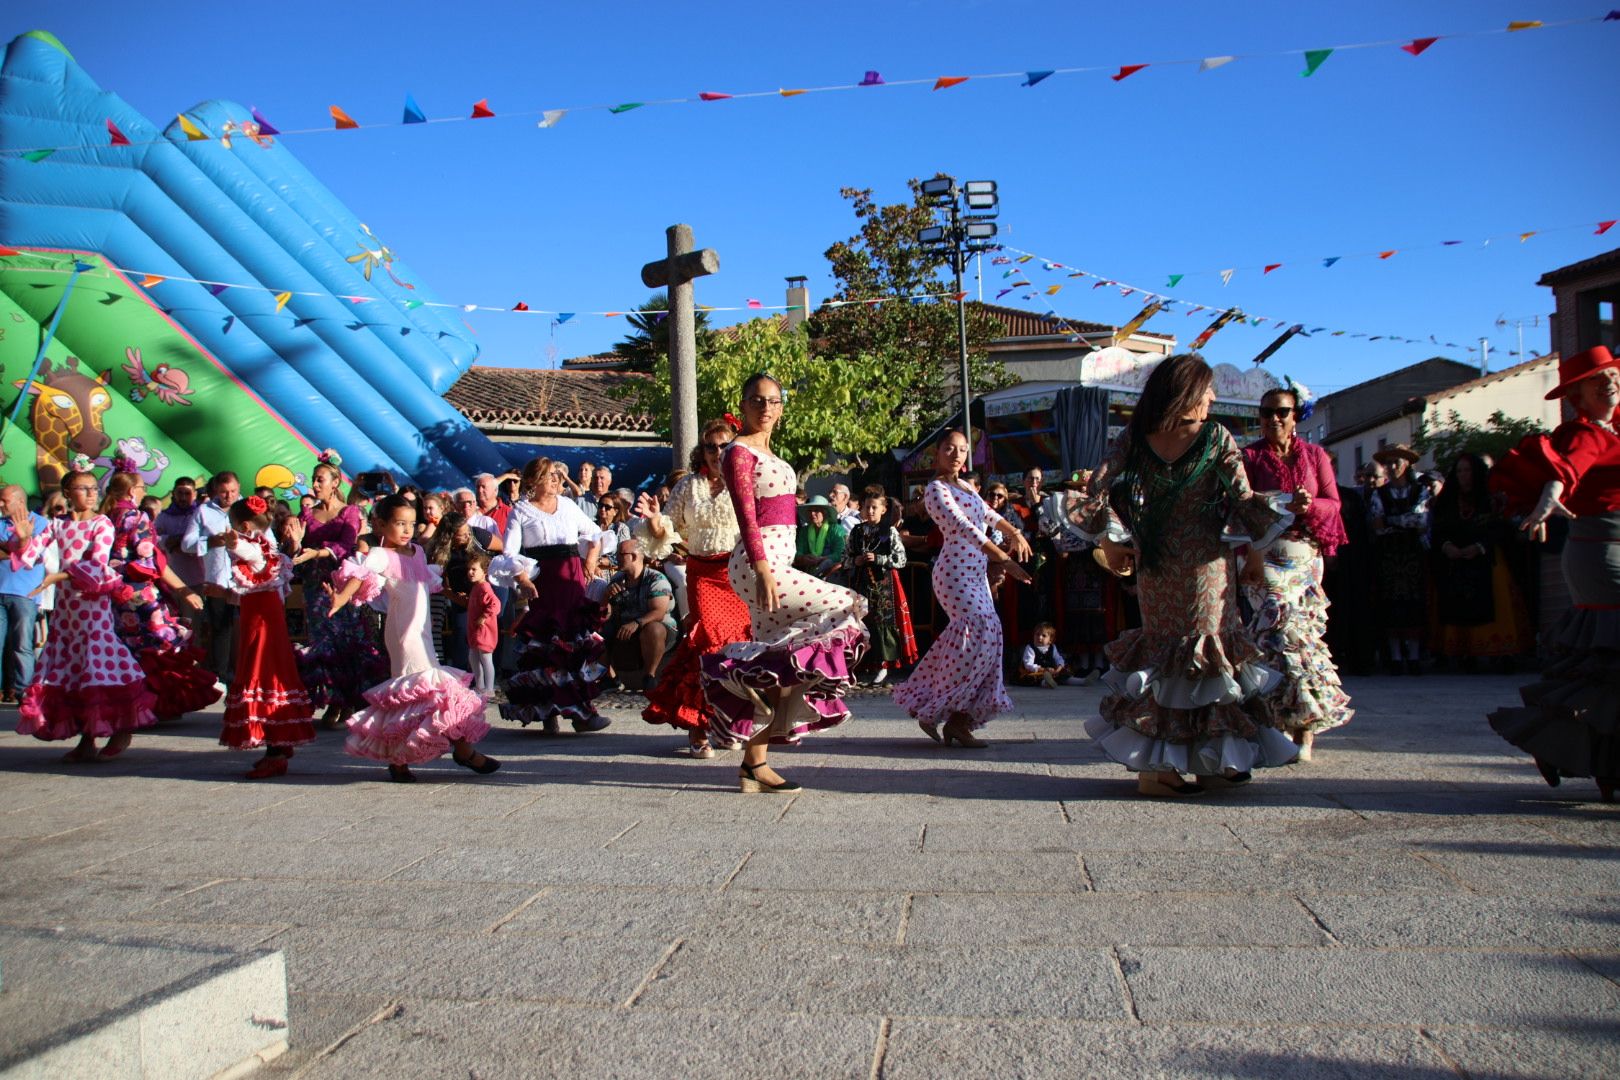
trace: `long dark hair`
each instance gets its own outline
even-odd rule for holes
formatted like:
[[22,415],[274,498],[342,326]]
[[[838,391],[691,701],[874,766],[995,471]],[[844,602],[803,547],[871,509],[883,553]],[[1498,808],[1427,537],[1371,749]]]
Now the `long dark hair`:
[[1171,355],[1159,362],[1151,374],[1135,407],[1130,424],[1133,445],[1143,443],[1147,436],[1163,430],[1167,424],[1197,406],[1213,383],[1213,371],[1200,355],[1189,353]]
[[[1456,456],[1446,473],[1444,484],[1432,504],[1431,513],[1437,516],[1458,512],[1466,502],[1474,513],[1484,515],[1492,509],[1489,482],[1490,467],[1480,456],[1470,451],[1463,451]],[[1472,467],[1473,489],[1465,494],[1457,480],[1457,467],[1466,458]]]

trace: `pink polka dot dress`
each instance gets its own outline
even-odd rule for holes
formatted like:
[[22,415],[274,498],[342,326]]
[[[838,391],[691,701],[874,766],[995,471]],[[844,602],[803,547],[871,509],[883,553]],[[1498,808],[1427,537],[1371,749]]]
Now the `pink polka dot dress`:
[[[773,454],[734,442],[728,446],[722,466],[742,536],[727,565],[731,587],[748,606],[753,640],[731,644],[701,660],[704,691],[716,714],[717,735],[722,739],[747,739],[756,732],[755,704],[771,688],[801,686],[805,689],[793,715],[781,718],[772,732],[772,740],[793,741],[805,732],[837,725],[850,716],[841,694],[854,682],[851,672],[867,647],[866,602],[859,594],[795,569],[797,476],[790,464]],[[774,612],[758,606],[756,561],[768,561],[780,604]]]
[[14,563],[34,563],[52,540],[60,546],[61,566],[70,579],[58,588],[49,639],[20,709],[19,732],[44,740],[113,736],[155,724],[154,696],[146,686],[146,673],[115,631],[111,598],[130,589],[121,576],[108,566],[115,537],[115,528],[108,518],[99,514],[82,521],[62,516],[13,558]]
[[927,486],[923,500],[931,518],[944,534],[944,545],[930,575],[935,596],[948,616],[948,625],[937,637],[910,677],[893,691],[893,701],[923,723],[938,725],[947,722],[953,713],[966,713],[974,729],[984,726],[996,714],[1013,708],[1003,681],[1003,631],[987,582],[987,557],[982,548],[987,538],[986,527],[1003,521],[976,493],[938,479]]

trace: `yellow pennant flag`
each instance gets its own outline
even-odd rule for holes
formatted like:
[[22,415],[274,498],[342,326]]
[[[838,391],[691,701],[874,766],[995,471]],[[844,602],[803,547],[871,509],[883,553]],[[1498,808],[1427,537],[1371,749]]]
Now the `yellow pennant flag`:
[[785,89],[785,88],[778,91],[781,97],[790,97],[804,94],[806,91],[802,89]]
[[276,303],[276,312],[280,313],[293,295],[289,292],[285,291],[276,295],[275,299]]
[[1521,243],[1523,243],[1536,234],[1536,231],[1531,231],[1520,234],[1519,238]]
[[1164,302],[1157,300],[1153,300],[1148,304],[1130,321],[1117,329],[1114,335],[1113,343],[1117,345],[1127,339],[1147,322],[1154,315],[1164,308]]
[[1062,286],[1061,284],[1055,284],[1048,287],[1045,291],[1047,295],[1055,295],[1061,290]]
[[205,141],[210,137],[183,114],[177,114],[177,122],[189,141]]
[[1524,21],[1511,21],[1507,28],[1508,32],[1514,32],[1543,27],[1543,22],[1539,20],[1526,20]]

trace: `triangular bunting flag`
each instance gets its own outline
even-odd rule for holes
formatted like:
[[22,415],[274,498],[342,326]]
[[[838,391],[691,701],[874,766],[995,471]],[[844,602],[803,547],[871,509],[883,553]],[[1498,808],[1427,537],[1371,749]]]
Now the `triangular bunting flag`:
[[1112,81],[1119,82],[1150,65],[1146,64],[1137,64],[1133,65],[1122,65],[1117,73],[1109,77]]
[[1223,286],[1229,285],[1231,279],[1235,271],[1233,268],[1220,271],[1220,275]]
[[229,286],[225,284],[220,284],[216,283],[208,286],[208,291],[216,297],[222,294]]
[[618,317],[623,313],[616,311],[603,312],[603,317]]
[[1617,223],[1616,220],[1610,220],[1599,222],[1595,230],[1594,235],[1601,235],[1607,232]]
[[284,291],[276,295],[275,300],[276,305],[275,309],[277,313],[280,313],[291,299],[291,292]]
[[426,117],[411,93],[407,92],[404,102],[402,124],[417,124],[426,122]]
[[1398,252],[1394,249],[1379,252],[1377,257],[1381,260],[1387,260]]
[[1402,46],[1401,49],[1413,56],[1419,56],[1437,41],[1438,37],[1429,37],[1425,38],[1418,38]]
[[210,137],[183,114],[177,114],[177,122],[183,132],[186,136],[188,141],[205,141]]
[[573,318],[575,313],[570,312],[566,313],[559,313],[554,321],[558,324],[562,324],[565,323]]
[[609,109],[610,113],[615,114],[621,114],[641,107],[645,104],[641,102],[629,102],[614,106]]
[[1507,27],[1507,32],[1514,32],[1543,27],[1543,23],[1539,20],[1525,20],[1521,21],[1510,21]]
[[996,295],[996,299],[1000,299],[1003,295],[1004,296],[1008,293],[1015,291],[1011,288],[1006,288],[999,291]]
[[1331,268],[1342,257],[1336,256],[1333,257],[1328,257],[1323,260],[1323,264],[1324,268]]
[[884,85],[884,81],[880,73],[874,70],[867,70],[858,86],[871,86]]
[[1454,246],[1462,244],[1464,241],[1456,240],[1449,240],[1441,242],[1443,246]]
[[407,300],[404,306],[406,310],[411,310],[423,306],[424,302],[416,299],[410,299],[412,300]]
[[55,152],[54,148],[29,151],[21,156],[31,163],[37,163],[44,160],[50,156]]
[[1136,291],[1133,287],[1121,287],[1120,294],[1122,297],[1128,297]]
[[1050,286],[1045,290],[1047,295],[1055,295],[1064,287],[1060,284],[1055,284]]
[[1267,274],[1281,267],[1284,264],[1266,264],[1263,269],[1263,275]]
[[148,289],[162,283],[166,280],[163,276],[157,275],[149,274],[144,276],[141,282],[141,286]]
[[939,77],[936,81],[933,87],[935,91],[956,86],[969,81],[969,77]]
[[799,96],[807,92],[803,89],[779,89],[778,94],[783,97]]
[[1032,260],[1034,256],[1025,254],[1020,256],[1016,261],[1019,263],[1026,263]]
[[106,127],[110,137],[110,145],[122,145],[126,146],[131,145],[130,141],[121,131],[111,118],[106,119]]
[[1048,70],[1044,71],[1031,71],[1026,73],[1027,78],[1020,86],[1027,87],[1032,87],[1050,77],[1055,72]]
[[1536,234],[1536,231],[1530,231],[1520,234],[1519,238],[1521,243],[1523,243]]
[[484,98],[474,103],[469,119],[484,118],[492,118],[496,115],[488,105],[488,99]]
[[1209,57],[1202,60],[1199,67],[1199,72],[1209,71],[1223,66],[1233,61],[1236,56],[1223,56]]
[[256,107],[252,107],[250,112],[254,120],[258,125],[260,134],[270,136],[279,135],[280,131],[273,126],[262,114]]
[[228,315],[224,320],[222,329],[222,333],[227,334],[230,332],[237,318],[233,315]]
[[746,306],[751,309],[760,309],[764,306],[760,300],[752,298],[746,300]]
[[960,302],[966,298],[968,294],[966,291],[962,291],[955,294],[953,298],[955,301]]
[[16,256],[21,254],[20,250],[5,246],[0,246],[0,257],[5,257]]
[[701,101],[709,102],[730,99],[733,95],[725,93],[711,92],[700,92],[699,97]]
[[519,302],[510,310],[516,312],[526,312],[530,310],[529,306],[525,302]]
[[1173,274],[1169,275],[1167,287],[1170,288],[1175,288],[1184,277],[1184,274]]
[[337,130],[354,129],[359,127],[358,123],[351,118],[343,109],[336,105],[331,105],[328,109]]
[[1309,77],[1318,69],[1333,52],[1333,49],[1319,49],[1317,50],[1307,50],[1304,54],[1306,62],[1306,66],[1301,77]]
[[548,110],[543,112],[542,119],[538,122],[537,126],[541,128],[550,128],[555,126],[565,114],[567,110]]

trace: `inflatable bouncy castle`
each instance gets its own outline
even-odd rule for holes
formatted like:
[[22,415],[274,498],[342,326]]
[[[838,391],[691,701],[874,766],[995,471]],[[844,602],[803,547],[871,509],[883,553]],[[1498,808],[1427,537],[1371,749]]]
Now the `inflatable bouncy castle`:
[[103,473],[120,457],[138,468],[154,492],[167,492],[170,477],[233,470],[246,489],[263,484],[292,499],[304,488],[318,448],[338,450],[346,473],[381,469],[431,487],[461,486],[474,473],[506,469],[502,454],[441,397],[479,353],[457,308],[439,303],[391,249],[303,167],[251,110],[219,100],[196,105],[161,131],[93,81],[55,37],[37,30],[11,41],[0,69],[0,419],[1,476],[34,492],[54,488],[64,469],[86,466]]

